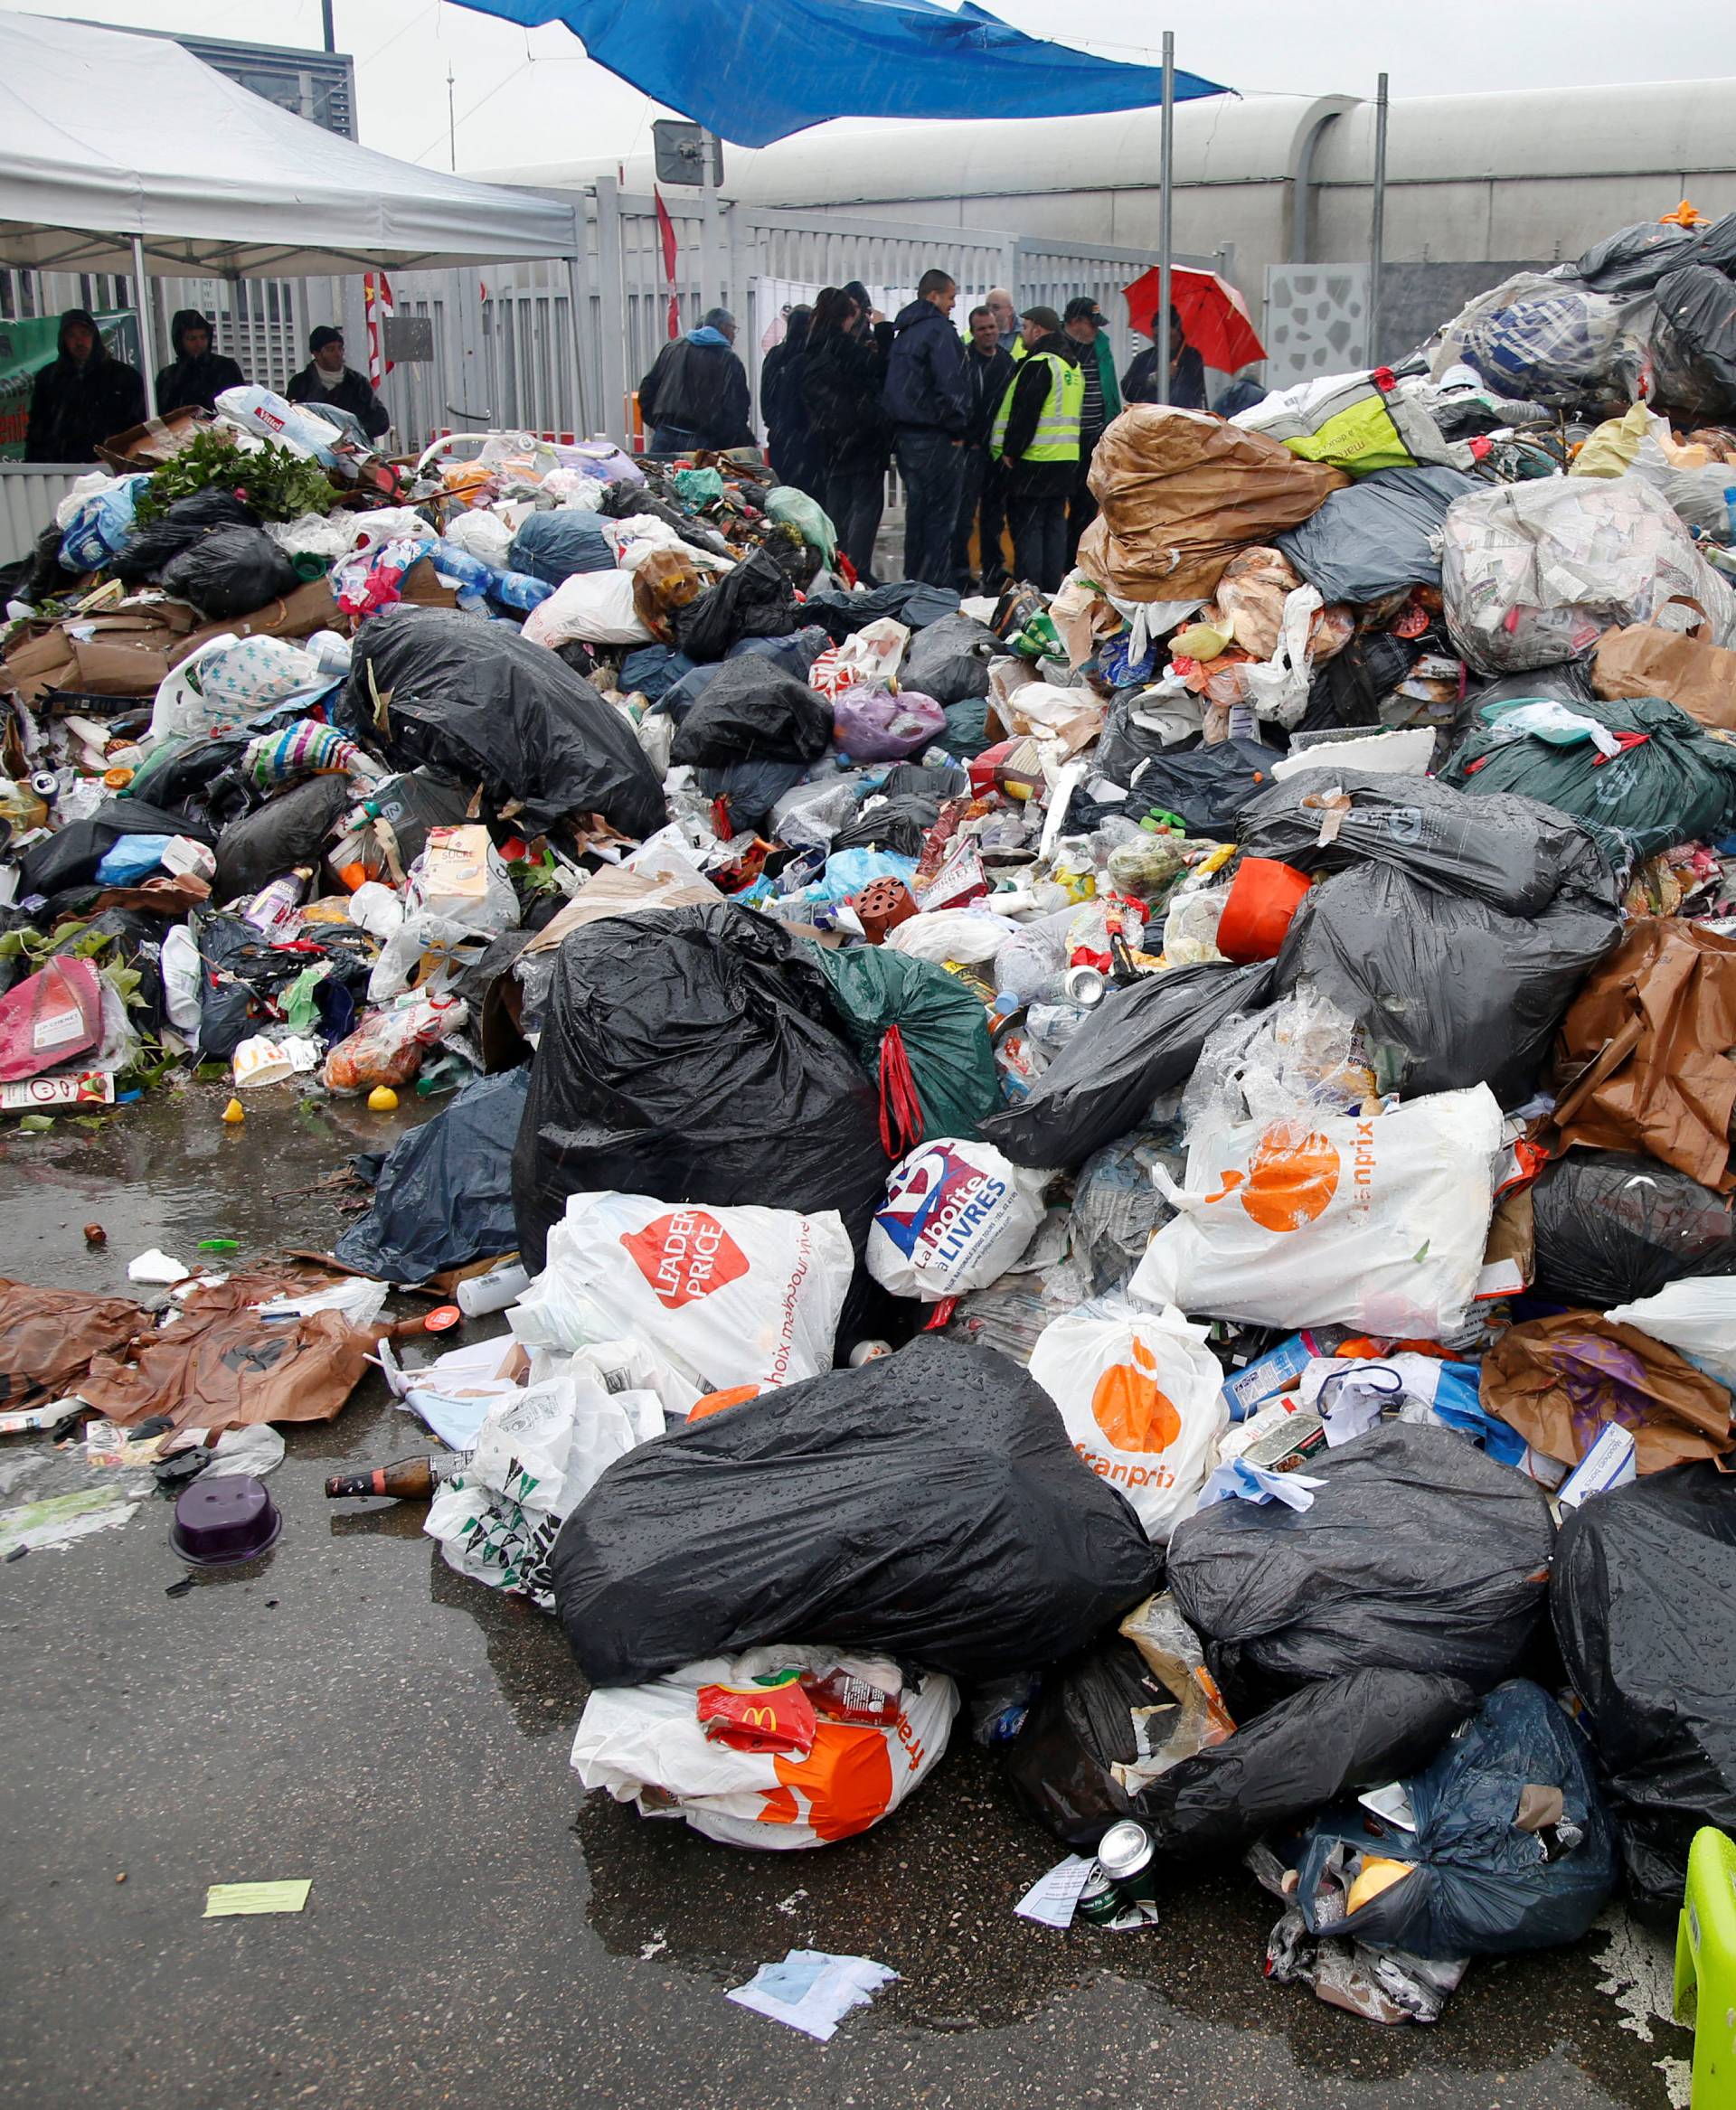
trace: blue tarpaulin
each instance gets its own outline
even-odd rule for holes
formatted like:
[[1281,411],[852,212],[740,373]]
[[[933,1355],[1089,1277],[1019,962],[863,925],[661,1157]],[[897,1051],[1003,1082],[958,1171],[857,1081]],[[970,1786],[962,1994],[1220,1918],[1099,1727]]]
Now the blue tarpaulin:
[[[528,27],[561,22],[582,40],[589,56],[656,100],[738,145],[758,148],[825,120],[845,116],[946,119],[1037,118],[1155,107],[1162,101],[1162,68],[1118,63],[1027,35],[967,1],[955,12],[923,0],[460,0],[473,9]],[[1178,70],[1174,90],[1177,101],[1230,92],[1219,85]]]

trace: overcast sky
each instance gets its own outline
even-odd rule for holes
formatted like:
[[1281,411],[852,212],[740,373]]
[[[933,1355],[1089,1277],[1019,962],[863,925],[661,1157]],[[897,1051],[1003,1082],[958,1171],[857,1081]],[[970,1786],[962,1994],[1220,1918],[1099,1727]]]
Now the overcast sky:
[[[1607,0],[1453,0],[1422,10],[1374,9],[1346,0],[1217,0],[1214,5],[1175,11],[1178,64],[1245,91],[1373,93],[1374,74],[1384,65],[1395,96],[1736,74],[1736,11],[1699,0],[1656,0],[1639,14]],[[456,75],[457,156],[460,170],[628,154],[647,147],[656,106],[583,57],[580,43],[561,25],[526,32],[440,0],[335,0],[338,47],[354,57],[363,143],[433,166],[448,165],[448,68]],[[288,44],[320,44],[320,0],[33,0],[27,12]],[[1024,31],[1080,42],[1109,56],[1157,61],[1159,53],[1140,41],[1159,36],[1166,15],[1160,0],[986,0]]]

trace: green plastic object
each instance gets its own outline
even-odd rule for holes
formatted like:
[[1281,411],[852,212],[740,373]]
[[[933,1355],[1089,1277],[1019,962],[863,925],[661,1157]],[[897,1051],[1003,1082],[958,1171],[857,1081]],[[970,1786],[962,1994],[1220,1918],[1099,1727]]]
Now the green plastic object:
[[764,501],[764,511],[769,519],[795,526],[809,547],[820,552],[828,567],[834,562],[836,550],[835,530],[829,517],[811,495],[795,487],[779,485],[769,491]]
[[894,1024],[900,1031],[923,1116],[924,1137],[976,1138],[980,1122],[1001,1107],[1000,1087],[983,1003],[969,988],[939,965],[901,954],[892,947],[863,946],[845,949],[814,948],[859,1060],[879,1084],[882,1044]]
[[714,468],[699,469],[684,468],[675,472],[671,479],[676,493],[684,504],[698,510],[722,498],[724,487],[722,473]]
[[1695,1833],[1690,1851],[1684,1904],[1679,1917],[1675,1970],[1674,2011],[1678,2021],[1692,2021],[1694,2030],[1691,2110],[1736,2110],[1736,1843],[1716,1828],[1705,1825]]
[[203,1252],[228,1252],[239,1250],[240,1240],[227,1238],[212,1238],[198,1241],[197,1250]]

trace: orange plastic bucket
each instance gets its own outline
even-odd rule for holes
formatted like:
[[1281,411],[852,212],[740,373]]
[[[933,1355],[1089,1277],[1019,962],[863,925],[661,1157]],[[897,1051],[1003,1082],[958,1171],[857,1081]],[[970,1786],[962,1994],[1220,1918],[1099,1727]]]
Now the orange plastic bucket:
[[1232,880],[1217,929],[1218,949],[1230,960],[1241,965],[1277,956],[1291,920],[1310,883],[1308,875],[1281,862],[1256,857],[1242,857]]

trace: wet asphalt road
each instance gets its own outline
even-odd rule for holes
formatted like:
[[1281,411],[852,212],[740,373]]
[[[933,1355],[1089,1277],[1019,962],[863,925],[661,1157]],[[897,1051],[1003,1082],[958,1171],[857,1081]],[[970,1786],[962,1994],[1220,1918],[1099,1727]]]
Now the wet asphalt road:
[[[326,1502],[326,1472],[416,1452],[417,1427],[371,1384],[333,1424],[294,1430],[270,1488],[287,1520],[278,1545],[255,1564],[203,1573],[178,1597],[167,1505],[151,1497],[124,1526],[0,1566],[0,1679],[7,1724],[0,1861],[0,2105],[241,2110],[255,2105],[617,2105],[623,2110],[1075,2105],[1553,2110],[1669,2103],[1664,2062],[1688,2057],[1687,2034],[1655,2021],[1643,2042],[1600,1985],[1601,1936],[1570,1952],[1477,1964],[1437,2029],[1380,2030],[1260,1975],[1273,1906],[1239,1867],[1175,1889],[1157,1931],[1137,1936],[1045,1932],[1014,1918],[1013,1903],[1061,1851],[1014,1811],[983,1755],[959,1742],[904,1809],[868,1836],[812,1853],[739,1852],[578,1792],[566,1756],[584,1692],[554,1621],[449,1573],[420,1531],[421,1505]],[[327,1247],[342,1221],[326,1196],[293,1194],[408,1119],[259,1093],[241,1130],[218,1123],[224,1091],[193,1086],[36,1140],[0,1134],[4,1272],[45,1283],[124,1290],[127,1258],[155,1243],[188,1260],[200,1237],[235,1236],[246,1258],[289,1246]],[[901,1976],[824,2047],[724,2002],[723,1990],[793,1945],[867,1955]],[[0,1509],[89,1481],[81,1464],[32,1436],[0,1439]],[[211,1882],[311,1878],[302,1916],[203,1921]],[[98,1220],[108,1247],[88,1249],[80,1228]]]

